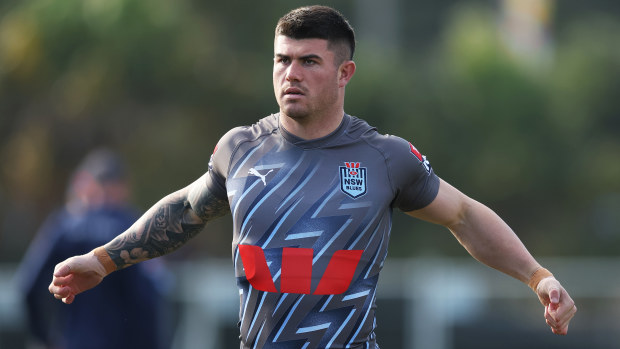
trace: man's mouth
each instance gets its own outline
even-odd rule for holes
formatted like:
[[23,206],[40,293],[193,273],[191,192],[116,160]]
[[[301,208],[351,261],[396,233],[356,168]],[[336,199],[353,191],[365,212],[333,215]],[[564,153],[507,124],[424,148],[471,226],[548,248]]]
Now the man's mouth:
[[298,95],[302,95],[304,94],[302,90],[298,88],[294,87],[289,87],[284,90],[284,95],[294,95],[292,96]]

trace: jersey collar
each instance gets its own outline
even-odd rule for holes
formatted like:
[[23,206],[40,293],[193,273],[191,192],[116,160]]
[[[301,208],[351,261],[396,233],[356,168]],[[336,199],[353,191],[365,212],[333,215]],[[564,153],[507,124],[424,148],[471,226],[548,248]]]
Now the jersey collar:
[[349,125],[351,117],[345,113],[343,118],[338,128],[331,133],[325,136],[320,138],[307,140],[296,136],[288,131],[281,125],[279,116],[280,116],[279,112],[276,116],[278,120],[278,127],[283,138],[294,145],[301,148],[308,149],[321,148],[326,146],[330,144],[335,140],[341,136],[345,131]]

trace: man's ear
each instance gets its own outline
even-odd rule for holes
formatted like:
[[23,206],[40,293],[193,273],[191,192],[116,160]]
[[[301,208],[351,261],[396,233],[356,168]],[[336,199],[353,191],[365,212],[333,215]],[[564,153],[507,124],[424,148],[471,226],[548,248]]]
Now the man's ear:
[[356,67],[355,62],[351,60],[347,60],[340,65],[339,70],[339,87],[345,87],[348,83],[354,74],[356,69]]

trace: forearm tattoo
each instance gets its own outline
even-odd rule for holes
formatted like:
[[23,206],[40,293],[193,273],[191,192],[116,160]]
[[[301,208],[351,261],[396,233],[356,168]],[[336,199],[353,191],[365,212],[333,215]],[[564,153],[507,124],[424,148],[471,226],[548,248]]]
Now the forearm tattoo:
[[229,212],[228,201],[217,198],[211,194],[207,190],[201,191],[197,194],[189,194],[187,188],[178,192],[169,195],[161,200],[139,219],[133,226],[106,245],[106,250],[119,269],[135,264],[142,261],[164,255],[177,249],[202,231],[208,221],[224,215]]

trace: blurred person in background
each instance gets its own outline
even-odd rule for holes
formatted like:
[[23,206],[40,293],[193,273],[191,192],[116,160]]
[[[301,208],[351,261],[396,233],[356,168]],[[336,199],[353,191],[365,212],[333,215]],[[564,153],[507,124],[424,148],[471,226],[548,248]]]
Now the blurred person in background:
[[263,118],[251,126],[234,128],[220,139],[213,152],[207,173],[188,186],[161,199],[130,228],[109,242],[85,254],[70,258],[56,266],[49,291],[65,303],[72,303],[80,293],[94,287],[114,271],[172,252],[203,230],[207,222],[231,212],[234,226],[232,253],[240,299],[240,348],[282,348],[293,349],[336,348],[379,348],[375,333],[376,290],[380,272],[387,254],[393,209],[448,228],[474,258],[529,285],[538,296],[545,309],[544,318],[555,334],[565,334],[576,309],[574,302],[558,280],[535,260],[509,226],[489,208],[465,195],[437,176],[426,158],[409,142],[399,137],[381,134],[363,120],[344,113],[345,88],[357,69],[352,57],[355,49],[354,33],[347,20],[335,10],[324,6],[311,6],[293,10],[278,20],[274,42],[273,85],[280,112]]
[[165,296],[171,279],[160,259],[114,274],[102,287],[87,292],[70,308],[50,299],[47,289],[50,274],[58,262],[77,254],[85,253],[115,237],[119,232],[128,228],[139,216],[138,211],[129,205],[130,191],[125,164],[119,156],[109,149],[101,148],[90,152],[74,172],[68,186],[66,204],[47,218],[37,233],[20,266],[18,273],[19,284],[27,308],[31,345],[35,348],[39,347],[60,349],[135,348],[169,348],[169,331],[165,326],[170,309]]

